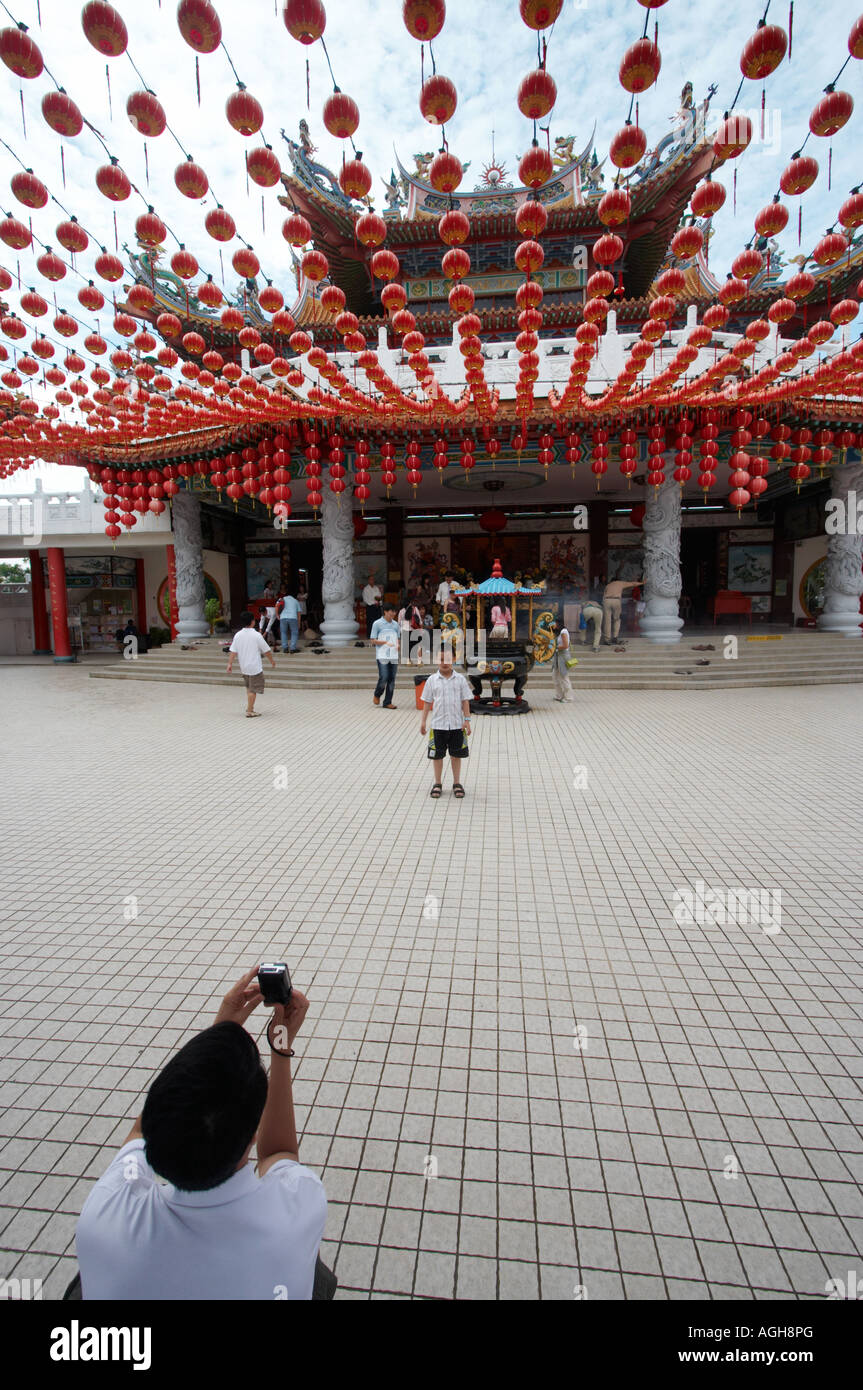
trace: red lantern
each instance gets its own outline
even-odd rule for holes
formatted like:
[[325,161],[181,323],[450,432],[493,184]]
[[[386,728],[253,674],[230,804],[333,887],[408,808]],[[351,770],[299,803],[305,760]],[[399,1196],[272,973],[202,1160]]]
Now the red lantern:
[[651,87],[657,80],[661,65],[661,55],[657,45],[649,39],[643,38],[631,46],[624,55],[619,71],[619,80],[624,89],[633,94],[641,93]]
[[360,216],[356,224],[356,236],[362,245],[376,247],[381,245],[386,237],[386,224],[382,218],[373,212],[368,212]]
[[48,308],[48,304],[41,296],[33,290],[29,290],[21,295],[20,302],[20,306],[22,311],[33,317],[40,317],[46,315]]
[[131,183],[119,165],[115,157],[112,157],[110,163],[99,168],[96,173],[95,180],[99,190],[107,199],[116,202],[127,200],[131,192]]
[[57,282],[66,276],[66,265],[48,246],[44,253],[37,258],[36,264],[40,274],[50,281]]
[[43,117],[48,125],[57,133],[66,137],[76,137],[83,128],[83,118],[77,106],[62,89],[55,92],[48,92],[42,99],[41,108]]
[[339,171],[338,180],[340,187],[348,198],[359,200],[365,197],[369,192],[372,186],[372,175],[368,168],[361,160],[355,158],[345,162]]
[[700,217],[712,216],[724,205],[726,198],[726,190],[720,182],[713,180],[708,176],[695,190],[691,198],[691,207],[694,214]]
[[756,215],[754,222],[755,230],[760,236],[769,237],[774,237],[783,231],[788,222],[789,216],[788,209],[775,197],[773,201],[761,209]]
[[817,161],[812,156],[795,156],[788,164],[780,177],[780,187],[783,193],[790,196],[796,196],[808,190],[817,179],[819,168]]
[[762,258],[760,254],[755,248],[750,247],[745,249],[737,255],[732,263],[732,273],[737,279],[748,281],[762,268]]
[[619,168],[630,168],[636,165],[644,155],[647,144],[645,132],[640,128],[627,121],[624,127],[613,137],[609,149],[609,156],[612,162]]
[[10,181],[11,191],[18,201],[30,208],[41,208],[47,205],[48,197],[48,191],[44,184],[35,176],[31,169],[13,175]]
[[201,199],[207,194],[209,187],[208,179],[205,171],[188,156],[185,162],[177,166],[174,173],[174,182],[179,191],[185,196],[192,199]]
[[177,21],[180,32],[187,44],[197,52],[206,54],[214,52],[220,44],[222,33],[219,17],[209,0],[180,0],[177,13]]
[[421,42],[430,42],[441,32],[446,16],[445,0],[403,0],[403,20],[408,31],[413,37]]
[[600,266],[613,264],[622,257],[624,250],[624,244],[621,238],[615,233],[604,233],[593,245],[593,260]]
[[232,255],[232,267],[241,278],[254,279],[260,272],[260,263],[258,257],[250,247],[241,247]]
[[153,93],[143,90],[134,92],[127,98],[126,109],[129,120],[138,133],[147,138],[156,138],[165,131],[167,122],[163,107]]
[[284,22],[291,36],[305,45],[310,45],[322,36],[326,25],[325,9],[321,0],[287,0],[283,13]]
[[844,325],[851,322],[857,316],[858,310],[858,305],[854,300],[850,299],[844,299],[835,305],[831,311],[830,317],[836,325]]
[[768,25],[762,19],[756,31],[745,44],[740,61],[740,69],[745,78],[758,81],[770,75],[779,65],[785,56],[787,49],[787,35],[779,25]]
[[671,242],[671,250],[677,258],[685,260],[693,258],[703,248],[704,238],[700,229],[694,225],[689,225],[681,228],[676,232]]
[[727,116],[720,125],[713,143],[714,153],[720,162],[738,157],[750,144],[753,132],[752,122],[748,116],[739,114]]
[[136,219],[135,226],[136,237],[139,243],[148,248],[153,248],[162,245],[167,236],[167,227],[150,207],[147,213],[142,214]]
[[440,192],[451,193],[459,186],[463,178],[463,167],[459,158],[447,150],[438,153],[432,161],[428,173],[429,182],[434,189]]
[[172,256],[170,264],[172,272],[183,280],[190,280],[198,273],[199,267],[196,257],[182,245]]
[[329,271],[329,266],[326,256],[321,252],[315,249],[309,249],[301,259],[301,269],[307,279],[316,283],[325,278]]
[[515,263],[518,269],[527,274],[531,274],[540,269],[544,261],[544,253],[540,244],[532,240],[525,240],[518,245],[515,254]]
[[811,293],[815,286],[814,278],[809,272],[803,271],[790,277],[785,286],[785,292],[788,297],[795,301],[805,298]]
[[557,89],[553,78],[543,67],[527,74],[522,80],[518,89],[517,102],[520,111],[530,120],[536,120],[545,117],[554,107],[557,96]]
[[20,250],[25,248],[31,244],[32,238],[29,228],[17,219],[9,217],[0,220],[0,240],[13,249]]
[[505,529],[507,525],[507,518],[504,512],[498,508],[491,508],[483,511],[479,519],[479,526],[485,531],[492,534],[498,533]]
[[615,188],[604,194],[597,205],[597,215],[600,221],[606,226],[617,226],[625,222],[630,217],[631,199],[627,190],[623,188]]
[[442,125],[451,119],[457,107],[457,91],[452,81],[441,74],[434,74],[426,80],[421,90],[419,100],[420,111],[426,121],[433,124]]
[[78,324],[74,318],[64,313],[57,314],[53,321],[53,326],[56,332],[65,337],[70,337],[75,336],[78,330]]
[[827,88],[825,94],[818,102],[811,113],[809,123],[810,131],[817,136],[827,138],[837,133],[849,120],[854,108],[853,99],[848,92],[834,90],[832,86]]
[[545,29],[554,23],[562,10],[563,0],[520,0],[520,11],[522,19],[528,27],[537,30]]
[[0,58],[13,73],[23,79],[34,79],[42,73],[44,65],[40,50],[25,28],[16,26],[0,29]]
[[746,297],[747,289],[746,283],[730,275],[719,289],[718,297],[723,305],[727,306],[736,304]]
[[444,276],[449,279],[458,280],[465,278],[470,273],[471,263],[468,253],[462,247],[453,247],[442,258],[441,266]]
[[385,248],[374,253],[370,263],[373,275],[382,280],[392,280],[398,275],[400,268],[399,260],[393,252]]
[[849,246],[847,239],[839,232],[829,232],[817,243],[812,252],[812,258],[817,264],[825,267],[835,265],[847,253]]
[[284,221],[282,229],[283,236],[293,247],[300,247],[311,241],[312,233],[311,226],[305,217],[295,212]]
[[223,243],[230,241],[236,234],[236,225],[233,218],[222,206],[219,205],[208,213],[205,219],[205,230],[213,239]]
[[239,83],[239,89],[228,98],[225,109],[229,124],[242,135],[248,137],[258,132],[263,124],[263,109],[259,102],[247,91],[243,85]]
[[107,57],[118,56],[125,52],[128,44],[128,33],[123,19],[113,6],[100,0],[91,0],[84,7],[81,17],[82,25],[86,38],[97,51]]
[[535,141],[521,160],[518,169],[518,176],[524,186],[537,189],[549,181],[553,173],[553,164],[550,154]]
[[355,133],[359,125],[360,115],[356,102],[337,87],[325,103],[323,110],[323,122],[330,134],[340,139],[347,139]]
[[259,292],[258,299],[260,306],[265,312],[274,313],[281,309],[284,303],[284,298],[281,291],[269,284]]
[[[94,268],[99,276],[109,282],[114,282],[121,279],[124,272],[123,265],[119,258],[111,253],[103,252],[95,259]],[[83,291],[79,291],[79,298]]]

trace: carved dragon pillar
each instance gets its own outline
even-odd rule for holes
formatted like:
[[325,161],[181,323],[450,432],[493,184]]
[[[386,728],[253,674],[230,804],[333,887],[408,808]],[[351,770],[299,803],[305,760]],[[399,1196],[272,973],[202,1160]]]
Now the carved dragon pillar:
[[323,561],[322,595],[325,607],[325,615],[321,628],[327,646],[332,648],[349,646],[358,636],[358,625],[354,617],[353,522],[351,509],[347,496],[343,495],[340,503],[329,488],[325,486],[321,505]]
[[681,505],[680,486],[673,480],[668,480],[658,489],[648,488],[643,523],[644,545],[644,593],[646,608],[640,622],[640,631],[650,643],[671,645],[680,642],[683,622],[678,613],[680,592],[682,587],[679,561],[680,551]]
[[838,511],[838,524],[842,528],[828,539],[823,610],[817,621],[818,630],[854,637],[861,637],[860,597],[863,592],[863,534],[858,534],[856,525],[857,501],[863,497],[863,462],[836,466],[832,473],[832,500],[839,500],[842,504]]
[[178,611],[177,634],[181,643],[186,644],[209,636],[209,626],[204,615],[205,587],[199,499],[183,489],[172,499],[172,525],[174,540],[176,571],[176,587]]

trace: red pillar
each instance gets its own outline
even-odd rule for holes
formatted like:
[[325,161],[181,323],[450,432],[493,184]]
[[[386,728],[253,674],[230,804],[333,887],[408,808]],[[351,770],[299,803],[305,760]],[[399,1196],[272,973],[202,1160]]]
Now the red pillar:
[[51,600],[51,612],[55,663],[67,663],[76,661],[72,653],[69,638],[64,550],[58,547],[47,547],[47,554],[49,585]]
[[146,638],[148,631],[144,559],[139,557],[136,561],[136,580],[138,616],[137,625],[139,632]]
[[177,626],[179,614],[177,600],[176,577],[175,546],[169,543],[166,548],[168,575],[168,584],[169,606],[171,641],[175,640],[177,636]]
[[31,596],[33,612],[34,655],[51,655],[51,642],[46,603],[46,594],[41,554],[37,549],[28,552],[30,562],[31,580]]

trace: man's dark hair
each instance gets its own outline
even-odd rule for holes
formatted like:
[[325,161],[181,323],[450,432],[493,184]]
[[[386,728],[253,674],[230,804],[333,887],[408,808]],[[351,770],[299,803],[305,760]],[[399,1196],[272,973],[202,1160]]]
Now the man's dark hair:
[[266,1102],[268,1083],[256,1043],[243,1027],[233,1022],[221,1022],[194,1036],[166,1065],[151,1085],[144,1105],[141,1122],[147,1161],[154,1171],[181,1191],[207,1191],[230,1179],[255,1135]]
[[385,603],[383,609],[383,613],[385,614],[388,612],[394,613],[396,610],[395,606],[391,603]]
[[255,616],[251,611],[244,610],[240,615],[240,627],[246,627],[255,622]]

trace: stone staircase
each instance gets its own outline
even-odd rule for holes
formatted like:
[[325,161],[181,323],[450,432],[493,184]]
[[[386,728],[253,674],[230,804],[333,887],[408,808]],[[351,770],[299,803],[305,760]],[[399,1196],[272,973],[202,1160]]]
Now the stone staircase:
[[[863,641],[801,629],[760,630],[751,641],[747,629],[731,631],[738,640],[736,660],[723,655],[725,632],[717,628],[684,633],[683,641],[672,647],[656,646],[639,637],[627,639],[624,653],[603,646],[596,652],[575,642],[578,665],[570,672],[574,689],[704,689],[863,682]],[[93,679],[138,680],[236,686],[239,682],[236,666],[230,678],[226,672],[227,657],[220,644],[224,639],[210,639],[185,652],[176,644],[154,650],[136,660],[118,659],[89,672]],[[297,655],[275,654],[276,672],[265,662],[267,687],[297,690],[371,690],[378,675],[372,647],[331,650],[330,655],[316,655],[305,645]],[[429,673],[430,668],[400,666],[396,683],[396,703],[413,703],[414,676]],[[525,697],[553,688],[550,666],[534,666],[528,680]],[[713,644],[714,651],[695,651],[694,645]]]

